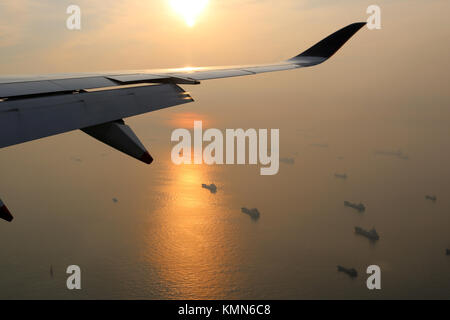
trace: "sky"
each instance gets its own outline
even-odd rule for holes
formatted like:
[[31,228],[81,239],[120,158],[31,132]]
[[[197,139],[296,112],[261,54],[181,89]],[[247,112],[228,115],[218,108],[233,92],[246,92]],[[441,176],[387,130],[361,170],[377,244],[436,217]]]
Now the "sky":
[[[0,71],[1,75],[76,72],[111,71],[127,69],[149,69],[174,67],[249,64],[279,61],[295,55],[338,28],[355,21],[365,21],[368,16],[365,11],[372,1],[287,1],[277,2],[265,0],[223,1],[211,0],[198,18],[194,27],[188,27],[182,17],[174,11],[168,0],[149,1],[123,0],[111,2],[97,1],[78,1],[82,14],[82,28],[78,31],[71,31],[66,28],[66,8],[73,2],[63,1],[4,0],[0,5],[0,48],[1,52]],[[442,0],[423,1],[417,0],[405,1],[378,1],[382,9],[382,29],[360,36],[358,43],[352,43],[355,56],[341,56],[343,64],[364,58],[371,61],[366,71],[384,72],[392,83],[385,82],[381,83],[375,78],[367,79],[365,87],[389,86],[405,97],[405,91],[418,93],[424,90],[423,85],[427,84],[434,98],[439,99],[444,85],[449,81],[447,57],[450,51],[448,41],[450,31],[446,26],[448,1]],[[439,57],[439,63],[429,63]],[[387,67],[380,70],[380,64]]]
[[[97,1],[78,1],[82,14],[82,28],[78,31],[71,31],[66,28],[66,8],[73,2],[63,1],[4,0],[0,5],[0,48],[1,52],[0,71],[1,75],[20,74],[108,71],[128,69],[149,69],[173,67],[248,64],[278,61],[294,56],[328,34],[349,23],[367,20],[366,8],[373,2],[348,0],[336,2],[332,1],[287,0],[280,2],[264,0],[224,1],[210,0],[192,28],[188,27],[183,19],[171,6],[169,0],[140,1],[136,0],[123,0],[111,2]],[[450,7],[448,1],[442,0],[423,1],[417,0],[397,1],[377,1],[382,9],[382,30],[361,35],[359,41],[351,44],[356,56],[341,56],[343,63],[352,62],[356,59],[369,58],[372,65],[366,66],[368,73],[372,70],[384,73],[393,83],[379,83],[376,78],[368,79],[369,87],[388,86],[419,93],[427,83],[435,98],[449,80],[448,73],[444,72],[449,66],[448,55],[450,50],[448,45],[449,29],[446,25],[445,9]],[[429,63],[440,56],[439,63]],[[380,64],[387,67],[380,70]]]

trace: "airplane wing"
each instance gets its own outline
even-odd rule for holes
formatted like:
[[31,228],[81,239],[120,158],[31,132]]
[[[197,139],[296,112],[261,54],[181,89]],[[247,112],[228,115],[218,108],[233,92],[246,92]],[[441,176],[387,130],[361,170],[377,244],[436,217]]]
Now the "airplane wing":
[[0,77],[0,148],[79,129],[104,143],[150,165],[153,159],[131,129],[122,120],[128,117],[194,101],[190,95],[181,88],[178,84],[198,84],[204,80],[251,75],[261,73],[295,69],[317,65],[324,62],[337,52],[365,23],[354,23],[337,31],[302,53],[288,60],[272,64],[247,66],[192,68],[114,72],[87,74],[66,74],[20,77]]

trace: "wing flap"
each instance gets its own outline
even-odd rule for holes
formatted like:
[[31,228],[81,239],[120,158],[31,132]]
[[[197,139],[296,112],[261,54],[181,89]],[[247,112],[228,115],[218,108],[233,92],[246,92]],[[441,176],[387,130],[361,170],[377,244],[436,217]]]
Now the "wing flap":
[[53,83],[61,87],[66,91],[77,91],[85,89],[101,88],[106,87],[111,87],[116,85],[114,82],[107,78],[102,76],[96,77],[74,78],[52,80]]
[[142,73],[140,74],[128,74],[122,75],[108,76],[108,78],[122,85],[144,83],[165,83],[186,84],[199,84],[199,82],[195,80],[184,77],[177,77],[173,75],[158,75]]
[[122,83],[134,83],[146,81],[157,80],[161,80],[167,78],[167,76],[160,75],[146,74],[124,74],[126,75],[121,75],[109,76],[108,78],[116,81]]
[[245,71],[248,71],[256,74],[259,73],[272,72],[289,70],[298,68],[298,65],[292,64],[285,64],[281,65],[275,65],[263,66],[249,67],[245,68]]
[[104,77],[88,77],[84,78],[79,78],[59,79],[35,81],[17,82],[0,84],[0,99],[10,98],[21,99],[19,98],[37,95],[48,95],[69,92],[73,92],[87,89],[116,86],[116,83]]
[[223,78],[241,76],[250,75],[255,73],[253,73],[248,71],[235,69],[228,70],[224,69],[225,70],[217,70],[195,71],[187,71],[184,73],[177,73],[176,76],[185,76],[199,81],[204,80]]
[[39,94],[43,92],[48,93],[61,92],[66,90],[64,88],[59,86],[51,81],[46,80],[44,81],[37,81],[14,83],[0,84],[0,98],[5,98],[19,96],[26,94],[27,95],[32,95]]

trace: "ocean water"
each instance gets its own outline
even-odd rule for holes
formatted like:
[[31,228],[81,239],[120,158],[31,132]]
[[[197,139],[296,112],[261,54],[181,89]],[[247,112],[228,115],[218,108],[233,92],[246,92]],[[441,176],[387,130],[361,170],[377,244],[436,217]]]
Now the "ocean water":
[[[197,102],[132,118],[127,120],[156,160],[150,167],[107,147],[81,132],[73,132],[0,150],[1,177],[0,195],[15,217],[14,223],[0,222],[0,299],[341,299],[450,298],[450,257],[445,255],[445,249],[450,247],[450,169],[448,96],[432,100],[409,99],[403,94],[389,98],[384,94],[374,95],[364,89],[361,61],[348,71],[353,74],[336,88],[336,77],[327,75],[342,72],[339,62],[314,71],[310,69],[243,79],[230,79],[206,82],[200,86],[187,87]],[[202,120],[204,128],[280,128],[280,157],[294,160],[281,163],[279,173],[273,176],[261,176],[257,165],[174,165],[170,158],[172,129],[181,128],[192,129],[194,120]],[[382,290],[369,291],[366,286],[368,265],[380,265]],[[80,265],[82,289],[71,291],[66,288],[68,265]],[[381,239],[375,243],[354,233],[354,226],[377,229]],[[241,207],[258,208],[262,216],[256,222],[240,211]],[[353,279],[337,271],[337,264],[357,269],[358,277]],[[363,214],[343,205],[344,200],[364,203],[367,209]],[[201,187],[201,183],[214,183],[219,187],[216,195]],[[437,195],[436,203],[425,200],[427,194]],[[347,173],[347,180],[335,178],[334,173]],[[379,154],[399,151],[407,157]],[[387,86],[379,89],[386,92],[391,88]]]

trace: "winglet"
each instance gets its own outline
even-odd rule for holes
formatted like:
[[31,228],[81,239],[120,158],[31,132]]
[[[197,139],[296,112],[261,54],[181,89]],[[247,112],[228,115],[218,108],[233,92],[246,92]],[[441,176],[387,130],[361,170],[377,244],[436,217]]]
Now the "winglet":
[[302,53],[288,60],[292,62],[301,62],[307,57],[314,57],[318,58],[316,63],[310,64],[312,65],[317,64],[323,62],[335,54],[350,38],[364,26],[366,25],[366,22],[360,22],[351,24],[341,29],[330,35]]

